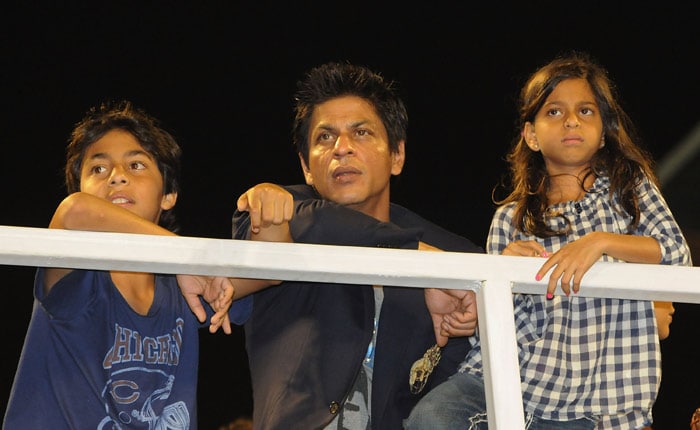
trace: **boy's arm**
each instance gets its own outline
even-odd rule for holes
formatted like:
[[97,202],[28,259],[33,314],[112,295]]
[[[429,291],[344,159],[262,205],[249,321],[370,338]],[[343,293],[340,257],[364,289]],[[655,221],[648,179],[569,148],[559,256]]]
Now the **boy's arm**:
[[[61,229],[112,232],[174,236],[178,235],[128,210],[96,196],[81,192],[76,192],[66,197],[58,206],[48,228]],[[210,304],[216,313],[211,320],[214,331],[228,318],[227,313],[233,294],[233,287],[229,278],[186,275],[178,275],[178,282],[182,293],[193,312],[201,322],[205,321],[206,315],[199,299],[200,294]],[[45,283],[46,293],[62,278],[74,269],[51,268],[45,269]],[[224,330],[230,334],[229,324],[223,324]]]
[[[58,229],[113,232],[165,235],[175,236],[172,232],[104,199],[82,192],[76,192],[63,199],[58,206],[49,224],[49,228]],[[47,267],[45,271],[45,292],[48,293],[55,283],[73,270],[60,268]]]
[[76,192],[66,197],[58,206],[49,225],[49,228],[129,233],[163,235],[176,236],[174,233],[121,207],[106,200],[84,192]]

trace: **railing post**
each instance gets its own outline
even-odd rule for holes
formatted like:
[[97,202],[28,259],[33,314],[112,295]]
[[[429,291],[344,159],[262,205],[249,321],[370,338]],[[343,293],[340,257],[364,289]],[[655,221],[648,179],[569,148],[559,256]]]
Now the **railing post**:
[[476,290],[478,311],[479,335],[482,350],[484,373],[484,381],[489,429],[513,430],[525,428],[517,346],[515,334],[514,312],[511,286],[509,281],[504,278],[492,278],[484,281],[480,289]]

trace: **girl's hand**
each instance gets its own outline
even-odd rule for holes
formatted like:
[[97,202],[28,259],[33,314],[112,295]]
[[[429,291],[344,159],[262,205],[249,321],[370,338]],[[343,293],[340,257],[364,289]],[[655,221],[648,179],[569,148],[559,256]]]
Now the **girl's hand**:
[[540,280],[551,270],[547,288],[547,298],[552,299],[558,283],[568,297],[572,288],[574,293],[578,293],[583,276],[589,270],[592,265],[600,259],[603,253],[604,246],[602,238],[598,233],[594,232],[588,234],[581,238],[565,245],[547,260],[536,274],[536,280]]
[[506,247],[502,252],[502,255],[520,256],[528,256],[547,257],[548,255],[545,249],[541,244],[536,241],[515,241],[510,243]]

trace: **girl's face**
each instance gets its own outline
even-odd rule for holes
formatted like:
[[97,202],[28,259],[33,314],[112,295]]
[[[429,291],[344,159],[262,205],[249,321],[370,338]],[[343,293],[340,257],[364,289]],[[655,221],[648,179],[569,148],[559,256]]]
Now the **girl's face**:
[[143,148],[133,135],[122,130],[111,130],[86,149],[81,168],[80,187],[81,191],[107,200],[157,224],[161,211],[170,209],[175,205],[177,193],[163,195],[163,178],[156,162]]
[[587,81],[580,78],[572,78],[560,82],[554,89],[538,112],[533,123],[527,122],[523,134],[527,143],[531,150],[541,152],[549,175],[565,173],[577,174],[589,166],[593,155],[604,146],[603,121],[593,93]]

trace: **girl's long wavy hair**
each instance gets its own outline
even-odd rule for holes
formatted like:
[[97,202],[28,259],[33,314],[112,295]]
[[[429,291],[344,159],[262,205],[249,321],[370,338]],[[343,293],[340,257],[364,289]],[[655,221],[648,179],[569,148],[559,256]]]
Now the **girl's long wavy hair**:
[[519,101],[518,135],[513,141],[506,159],[510,167],[510,192],[504,200],[497,200],[494,193],[495,204],[516,203],[514,218],[515,227],[526,234],[531,234],[540,237],[549,237],[566,233],[566,231],[555,231],[548,227],[546,220],[548,203],[547,194],[550,185],[549,178],[541,152],[534,152],[528,146],[521,132],[527,122],[534,122],[536,115],[556,86],[564,80],[575,78],[585,79],[591,88],[601,113],[605,145],[596,152],[591,162],[591,168],[586,175],[608,176],[611,182],[610,197],[618,195],[621,207],[615,209],[632,217],[629,229],[633,230],[639,222],[640,214],[635,189],[645,178],[658,186],[658,181],[654,173],[653,160],[649,153],[637,144],[638,139],[633,123],[618,102],[617,91],[606,70],[585,53],[575,52],[556,58],[532,74],[521,91]]

